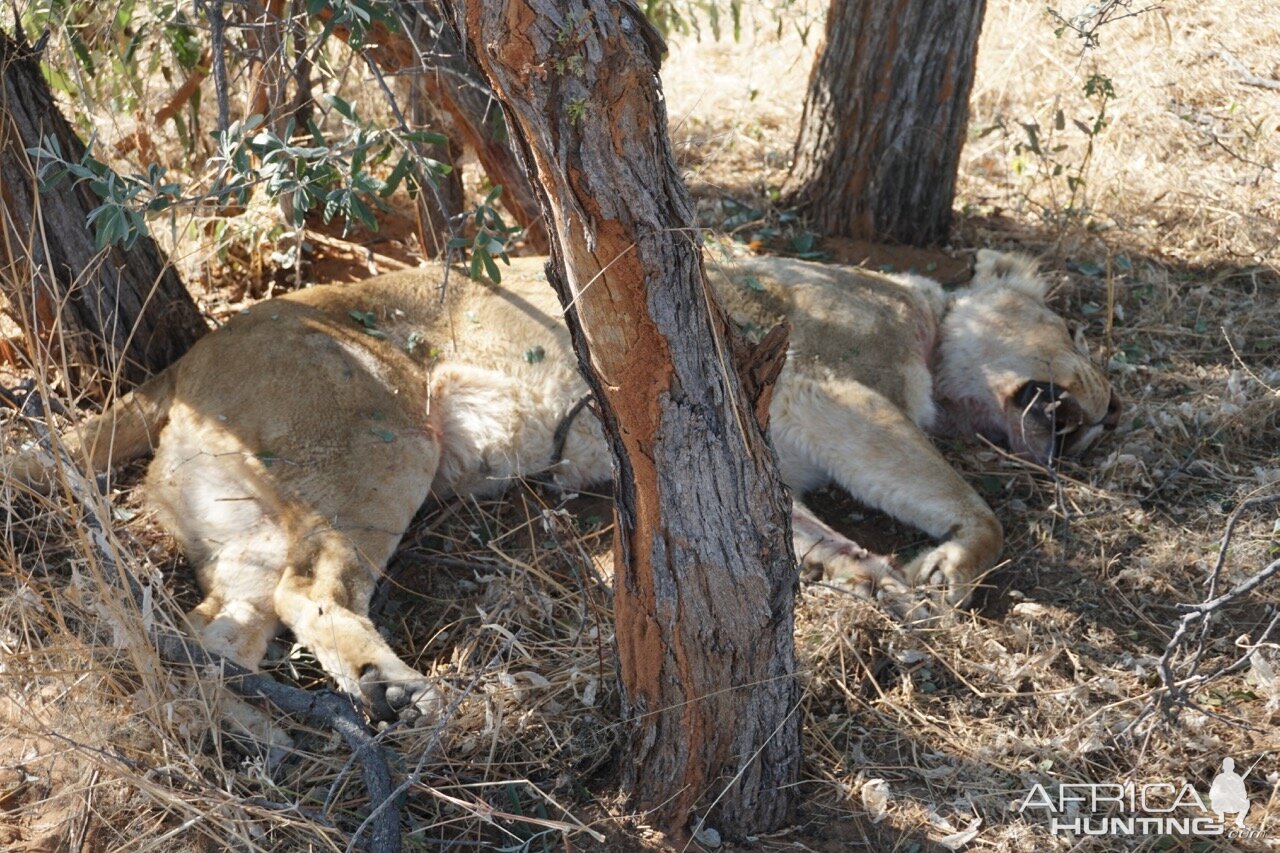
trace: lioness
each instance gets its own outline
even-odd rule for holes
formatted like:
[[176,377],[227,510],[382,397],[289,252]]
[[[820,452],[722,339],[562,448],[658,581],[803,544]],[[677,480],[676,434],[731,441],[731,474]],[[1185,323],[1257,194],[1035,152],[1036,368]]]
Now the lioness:
[[[311,650],[342,689],[364,697],[375,719],[410,719],[438,712],[440,693],[392,652],[365,615],[374,585],[418,508],[429,498],[496,493],[513,478],[545,473],[567,489],[608,480],[612,462],[596,418],[576,404],[585,393],[559,307],[539,259],[517,259],[497,287],[454,276],[442,303],[437,272],[410,270],[350,285],[318,287],[260,303],[200,340],[184,358],[63,439],[70,455],[96,470],[155,451],[145,482],[146,498],[195,564],[207,597],[188,616],[206,647],[253,669],[283,623]],[[773,258],[739,260],[711,271],[719,296],[744,328],[767,329],[784,316],[794,325],[789,356],[772,398],[770,432],[784,479],[797,495],[832,480],[860,500],[943,541],[900,571],[818,521],[797,499],[794,506],[795,552],[806,567],[823,567],[869,596],[880,587],[931,586],[947,602],[960,604],[1001,553],[1003,531],[990,509],[944,460],[924,433],[982,435],[1041,462],[1083,451],[1116,421],[1117,407],[1107,380],[1044,302],[1045,284],[1025,257],[981,252],[973,284],[949,296],[932,280]],[[32,455],[16,461],[17,475],[37,482],[47,474]]]

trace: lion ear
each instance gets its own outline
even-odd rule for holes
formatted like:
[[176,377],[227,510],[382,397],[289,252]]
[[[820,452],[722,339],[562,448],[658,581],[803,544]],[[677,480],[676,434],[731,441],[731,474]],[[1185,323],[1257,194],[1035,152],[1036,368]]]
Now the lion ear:
[[1037,262],[1031,257],[1018,253],[1004,253],[982,248],[977,254],[973,286],[977,289],[989,287],[1004,287],[1019,291],[1039,300],[1043,301],[1047,291],[1047,284],[1039,273]]

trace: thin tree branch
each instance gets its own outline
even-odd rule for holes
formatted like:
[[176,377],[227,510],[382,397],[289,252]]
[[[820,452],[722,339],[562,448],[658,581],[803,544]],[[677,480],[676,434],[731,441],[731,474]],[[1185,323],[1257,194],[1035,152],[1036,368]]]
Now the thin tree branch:
[[[1182,606],[1188,610],[1178,621],[1174,633],[1157,665],[1163,689],[1155,691],[1141,712],[1125,729],[1130,734],[1159,708],[1169,717],[1177,707],[1187,707],[1210,713],[1196,704],[1188,694],[1225,675],[1242,668],[1250,658],[1255,647],[1265,642],[1280,622],[1280,615],[1275,616],[1256,642],[1239,658],[1204,675],[1196,672],[1204,653],[1208,625],[1212,617],[1228,605],[1249,594],[1280,573],[1280,560],[1276,560],[1226,593],[1215,595],[1227,552],[1239,518],[1244,511],[1280,501],[1280,494],[1245,500],[1233,511],[1225,527],[1218,558],[1208,580],[1209,591],[1207,600],[1197,604]],[[1189,663],[1189,675],[1179,680],[1173,672],[1173,659],[1185,643],[1196,622],[1203,622],[1199,644]]]
[[228,83],[225,56],[225,19],[223,13],[223,0],[208,0],[208,10],[211,34],[212,66],[217,99],[218,117],[217,133],[225,133],[229,125]]

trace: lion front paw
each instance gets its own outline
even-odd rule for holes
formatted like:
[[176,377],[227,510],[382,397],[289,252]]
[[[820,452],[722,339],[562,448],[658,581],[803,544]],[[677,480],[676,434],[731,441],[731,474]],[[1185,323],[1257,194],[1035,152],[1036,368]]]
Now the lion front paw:
[[956,542],[946,542],[923,554],[906,567],[904,572],[909,583],[915,588],[927,588],[937,596],[940,601],[953,607],[960,607],[968,601],[977,585],[981,573],[968,549]]
[[444,707],[444,696],[431,682],[416,673],[411,677],[390,677],[377,666],[371,664],[362,669],[359,681],[361,691],[369,710],[370,716],[378,722],[433,723],[440,717]]
[[895,594],[905,591],[909,586],[904,576],[883,556],[871,554],[864,549],[830,555],[816,568],[811,564],[807,566],[811,579],[826,580],[846,586],[858,596],[870,600],[882,596],[886,593]]

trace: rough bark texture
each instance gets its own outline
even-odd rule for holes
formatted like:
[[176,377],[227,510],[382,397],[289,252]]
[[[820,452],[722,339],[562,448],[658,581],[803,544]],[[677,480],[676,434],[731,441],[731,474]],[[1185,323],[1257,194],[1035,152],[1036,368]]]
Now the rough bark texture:
[[64,372],[73,390],[99,387],[98,382],[118,380],[127,388],[178,359],[208,328],[179,277],[151,237],[141,237],[128,252],[116,246],[100,252],[86,223],[87,214],[101,202],[85,183],[65,183],[57,190],[38,194],[34,167],[26,151],[48,136],[58,139],[64,159],[79,161],[85,148],[56,107],[34,55],[0,32],[0,77],[3,83],[3,101],[0,105],[0,196],[3,200],[3,220],[0,224],[0,284],[30,342],[33,354],[41,354],[50,343],[57,348],[47,358]]
[[[531,166],[553,239],[548,274],[565,307],[582,369],[592,387],[617,461],[615,599],[619,664],[631,742],[621,768],[635,806],[678,840],[704,819],[732,839],[781,826],[792,815],[800,759],[792,615],[797,574],[790,542],[788,503],[735,364],[734,334],[705,282],[700,250],[690,235],[692,205],[672,161],[657,73],[661,42],[633,3],[614,0],[452,0],[459,28],[507,111],[513,136]],[[752,385],[769,385],[784,349],[776,334],[763,361],[748,354],[741,362]]]
[[799,209],[817,229],[827,234],[924,246],[945,241],[950,229],[957,166],[967,127],[968,103],[985,0],[831,0],[824,41],[811,75],[792,167],[783,202]]
[[[474,152],[491,183],[503,187],[502,203],[509,213],[525,230],[524,240],[537,252],[548,251],[548,239],[537,201],[525,170],[513,153],[502,115],[472,60],[458,42],[456,34],[441,21],[434,2],[402,0],[397,4],[403,31],[393,31],[381,22],[374,21],[365,37],[365,49],[383,71],[390,74],[414,71],[422,72],[415,83],[429,100],[450,119],[450,129],[460,142]],[[349,38],[349,30],[335,26],[334,33],[345,40]],[[323,10],[319,15],[323,20],[332,14]]]

